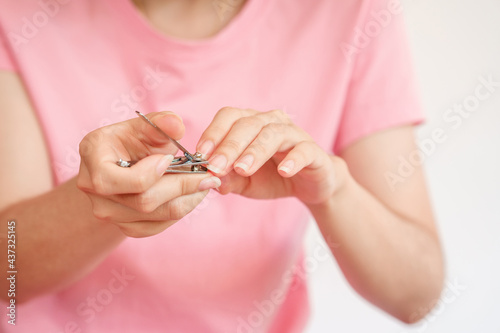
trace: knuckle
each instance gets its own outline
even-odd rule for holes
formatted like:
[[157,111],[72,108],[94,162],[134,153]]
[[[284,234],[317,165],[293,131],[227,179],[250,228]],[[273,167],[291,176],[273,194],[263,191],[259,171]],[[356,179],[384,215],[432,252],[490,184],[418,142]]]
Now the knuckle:
[[[194,192],[199,182],[199,180],[194,181],[196,180],[194,179],[198,177],[181,177],[180,182],[181,192],[178,197],[186,195],[188,195]],[[176,199],[179,200],[181,199]]]
[[251,113],[251,110],[249,110],[233,107],[231,107],[227,106],[222,108],[218,111],[218,115],[226,116],[229,114],[234,115],[236,112],[237,118],[241,118],[247,116],[250,111]]
[[189,199],[186,199],[182,200],[174,200],[170,202],[169,203],[169,219],[174,220],[179,220],[181,219],[191,211],[191,206],[189,203]]
[[136,208],[139,212],[147,214],[152,213],[157,208],[157,204],[156,199],[154,195],[148,191],[145,192],[140,194],[136,196],[137,204],[137,208]]
[[88,133],[82,140],[82,142],[86,142],[93,145],[97,145],[98,144],[102,141],[103,137],[102,128],[101,129],[97,129]]
[[226,139],[221,146],[221,150],[228,151],[235,153],[239,152],[241,149],[241,143],[238,141],[234,139],[229,139]]
[[112,217],[110,212],[105,206],[100,204],[96,204],[93,208],[93,214],[97,219],[108,222],[112,220]]
[[239,119],[235,121],[234,126],[237,127],[245,128],[252,127],[262,127],[264,124],[262,120],[258,117],[251,116],[249,117],[244,117]]
[[226,114],[235,112],[236,109],[237,111],[237,109],[233,107],[226,106],[222,108],[217,112],[222,115],[226,115]]
[[231,188],[228,186],[222,186],[220,187],[219,188],[219,194],[224,195],[224,196],[230,194],[231,192]]
[[251,150],[255,147],[257,146],[261,148],[263,148],[263,146],[267,145],[269,141],[272,137],[269,132],[263,131],[258,135],[258,136],[254,142],[253,142],[249,148]]
[[259,138],[259,140],[257,140],[249,147],[248,151],[255,156],[257,156],[266,155],[268,150],[268,144],[267,146],[263,140],[262,142]]
[[281,109],[274,109],[269,112],[271,112],[276,115],[276,116],[281,117],[285,116],[285,114],[283,110]]
[[89,185],[87,180],[80,174],[78,174],[76,180],[76,187],[80,190],[84,192],[87,192],[89,188]]
[[108,189],[101,175],[97,173],[91,176],[91,181],[93,190],[97,193],[103,195],[107,194]]
[[224,133],[226,130],[227,129],[220,124],[218,123],[214,123],[212,124],[211,124],[209,129],[207,129],[203,136],[202,140],[207,140],[216,141],[216,138],[220,136],[220,133]]
[[96,142],[99,137],[100,137],[99,133],[99,129],[97,129],[95,130],[90,132],[85,135],[82,141],[92,142]]
[[302,150],[310,150],[316,148],[316,144],[312,141],[306,140],[308,141],[302,141],[297,144],[296,147],[301,149]]
[[349,167],[348,166],[347,162],[342,158],[337,156],[333,156],[333,162],[338,165],[338,166],[337,170],[341,170],[345,173],[348,172]]
[[209,192],[207,191],[203,192],[198,192],[187,196],[181,197],[169,202],[167,207],[168,215],[168,220],[179,220],[183,218],[195,208],[199,204],[200,204],[207,194]]
[[280,123],[270,123],[265,126],[264,131],[271,136],[275,135],[276,134],[283,133],[285,130],[287,126],[287,125]]
[[99,145],[103,135],[102,134],[100,130],[100,129],[93,131],[89,133],[80,141],[79,146],[79,152],[80,156],[85,157],[86,157],[90,156],[95,147]]
[[281,109],[276,109],[269,112],[278,120],[282,122],[288,123],[288,122],[290,119],[288,115]]
[[299,126],[295,124],[292,124],[292,128],[295,132],[299,133],[300,136],[304,138],[304,141],[307,141],[313,144],[316,144],[314,140],[309,133]]
[[85,138],[79,143],[79,153],[81,157],[86,157],[90,155],[93,149],[92,146],[91,142]]
[[223,113],[231,111],[233,108],[228,106],[224,106],[226,107],[222,107],[219,111],[219,113]]
[[164,231],[169,227],[177,221],[174,220],[171,220],[167,221],[160,221],[154,222],[154,224],[148,228],[146,237],[152,236],[160,233]]
[[308,150],[302,149],[298,149],[300,150],[295,150],[294,153],[295,158],[302,161],[307,159],[308,154],[305,152]]
[[119,227],[122,233],[128,237],[133,238],[141,238],[145,237],[144,233],[139,230],[136,228],[124,225],[120,225]]
[[147,174],[141,173],[133,178],[132,185],[135,190],[139,192],[143,192],[148,189],[149,185],[149,178]]
[[[98,134],[102,136],[107,135],[114,135],[118,130],[118,132],[123,130],[123,129],[127,126],[122,123],[118,123],[116,124],[104,126],[99,129]],[[100,125],[104,125],[106,124],[102,124]]]
[[315,151],[314,143],[309,141],[301,141],[295,145],[295,150],[294,148],[295,154],[296,154],[302,158],[304,158],[307,156],[307,152]]

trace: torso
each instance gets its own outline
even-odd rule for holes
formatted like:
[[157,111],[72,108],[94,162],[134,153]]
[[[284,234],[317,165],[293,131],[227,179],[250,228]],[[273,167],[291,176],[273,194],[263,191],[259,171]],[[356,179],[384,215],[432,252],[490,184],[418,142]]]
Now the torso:
[[[220,107],[231,106],[260,110],[283,109],[326,150],[331,150],[336,139],[351,77],[351,69],[338,46],[354,29],[363,0],[350,2],[323,0],[307,3],[300,0],[248,0],[238,14],[217,29],[209,30],[210,20],[183,36],[172,30],[177,19],[190,26],[195,18],[186,12],[173,19],[144,21],[129,0],[90,0],[69,2],[25,44],[11,44],[17,65],[32,99],[50,150],[56,184],[64,183],[79,171],[78,144],[86,133],[98,127],[136,117],[134,110],[150,111],[173,110],[183,118],[187,134],[180,140],[188,150],[193,147]],[[166,232],[147,239],[128,239],[90,274],[64,292],[35,300],[19,309],[33,322],[23,321],[17,328],[26,331],[56,332],[68,322],[75,322],[86,332],[109,332],[120,328],[120,332],[157,331],[162,327],[171,332],[237,332],[241,320],[246,321],[277,292],[284,305],[276,303],[254,332],[263,332],[274,322],[280,323],[273,332],[295,332],[305,325],[307,297],[302,291],[306,282],[296,273],[308,211],[293,198],[270,201],[251,200],[234,195],[220,196],[214,192],[193,212]],[[2,29],[19,33],[23,23],[21,19],[39,11],[38,2],[0,0],[6,11],[0,12]],[[135,277],[104,309],[93,318],[85,300],[98,296],[122,270]],[[275,321],[276,316],[283,316],[283,321]],[[236,1],[220,0],[228,4]]]

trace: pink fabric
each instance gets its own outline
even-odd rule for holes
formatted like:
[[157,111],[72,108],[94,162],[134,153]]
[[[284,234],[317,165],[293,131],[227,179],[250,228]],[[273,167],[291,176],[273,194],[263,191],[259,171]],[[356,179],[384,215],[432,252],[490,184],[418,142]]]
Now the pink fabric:
[[15,70],[15,66],[9,53],[7,41],[5,40],[4,35],[0,33],[0,70],[4,70],[11,71]]
[[[326,150],[338,152],[360,138],[384,128],[421,121],[421,115],[415,95],[400,15],[394,15],[378,35],[346,56],[345,45],[357,45],[356,28],[373,27],[373,13],[388,8],[388,1],[278,0],[248,0],[242,12],[216,37],[200,41],[185,41],[163,36],[149,26],[128,0],[55,1],[0,0],[0,69],[17,71],[23,79],[45,135],[57,185],[77,175],[79,165],[78,144],[86,133],[101,126],[135,117],[133,110],[151,111],[172,110],[181,115],[186,125],[186,136],[180,141],[189,149],[194,149],[198,139],[218,109],[226,105],[263,110],[282,108]],[[194,212],[162,234],[146,239],[127,239],[95,270],[63,292],[42,297],[18,307],[17,327],[8,326],[4,317],[0,322],[1,331],[9,332],[301,332],[306,324],[308,311],[306,285],[300,270],[302,238],[308,221],[308,211],[293,198],[270,201],[251,200],[233,195],[221,196],[213,191]],[[230,1],[222,1],[222,10],[230,10]]]

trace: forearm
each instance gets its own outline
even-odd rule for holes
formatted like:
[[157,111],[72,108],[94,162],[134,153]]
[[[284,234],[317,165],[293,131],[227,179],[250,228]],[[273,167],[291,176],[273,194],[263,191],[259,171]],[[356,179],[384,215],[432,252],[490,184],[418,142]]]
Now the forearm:
[[[92,214],[90,201],[85,194],[76,188],[75,178],[45,194],[10,206],[0,212],[0,219],[2,226],[1,234],[7,234],[7,221],[16,220],[16,266],[18,273],[16,299],[21,302],[40,294],[60,289],[74,282],[92,270],[114,248],[125,238],[116,226],[97,220]],[[7,248],[5,236],[1,240],[0,256],[2,271],[6,273],[7,257]],[[1,290],[6,290],[8,281],[2,278],[0,284]],[[3,292],[1,297],[6,297],[7,293]]]
[[330,248],[350,284],[366,299],[403,321],[410,322],[420,319],[412,316],[423,307],[430,309],[439,296],[443,279],[442,258],[440,246],[435,232],[390,210],[361,186],[346,171],[345,182],[336,194],[326,204],[309,207],[323,235],[330,243],[340,245]]

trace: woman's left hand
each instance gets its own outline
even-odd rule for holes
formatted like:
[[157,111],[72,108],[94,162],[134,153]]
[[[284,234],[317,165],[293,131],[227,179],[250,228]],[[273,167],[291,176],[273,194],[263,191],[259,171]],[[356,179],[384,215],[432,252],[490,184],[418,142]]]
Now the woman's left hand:
[[266,199],[294,196],[306,204],[310,205],[324,203],[336,192],[343,182],[341,178],[346,173],[337,171],[345,169],[345,163],[340,158],[329,155],[315,143],[313,139],[303,130],[293,123],[287,114],[280,110],[266,112],[226,107],[219,111],[201,137],[196,149],[209,158],[209,169],[223,180],[219,191],[224,194],[235,193],[251,198]]

